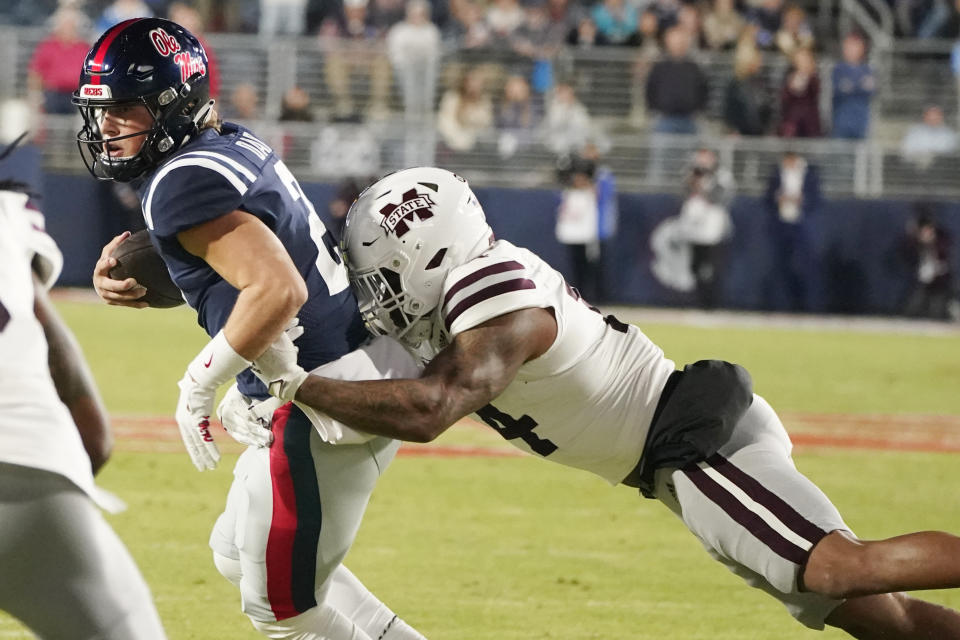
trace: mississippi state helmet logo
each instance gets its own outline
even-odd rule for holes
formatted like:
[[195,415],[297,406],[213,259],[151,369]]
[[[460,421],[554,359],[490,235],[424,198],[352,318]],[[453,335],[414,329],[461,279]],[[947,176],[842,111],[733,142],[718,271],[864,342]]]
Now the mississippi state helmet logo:
[[434,214],[431,209],[436,204],[428,194],[420,194],[413,188],[403,194],[402,202],[398,204],[390,203],[380,209],[379,213],[384,216],[379,225],[388,232],[393,231],[397,237],[401,237],[409,231],[409,223],[416,219],[421,221],[431,218]]

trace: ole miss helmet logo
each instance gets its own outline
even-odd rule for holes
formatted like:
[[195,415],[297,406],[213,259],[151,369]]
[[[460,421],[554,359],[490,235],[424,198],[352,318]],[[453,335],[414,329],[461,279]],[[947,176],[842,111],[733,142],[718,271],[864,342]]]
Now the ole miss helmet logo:
[[181,50],[181,46],[175,37],[170,35],[163,29],[158,27],[149,32],[149,36],[153,45],[159,54],[163,56],[168,56]]
[[149,32],[149,38],[157,52],[161,55],[167,57],[173,54],[173,61],[180,67],[181,75],[181,82],[185,82],[196,73],[204,77],[207,73],[206,66],[201,58],[193,55],[188,51],[182,49],[178,40],[162,28],[158,27]]
[[431,208],[437,204],[426,194],[420,194],[413,188],[403,194],[402,202],[398,204],[388,204],[378,211],[384,217],[379,224],[388,232],[393,231],[397,237],[401,237],[409,231],[409,223],[415,220],[426,220],[434,216]]

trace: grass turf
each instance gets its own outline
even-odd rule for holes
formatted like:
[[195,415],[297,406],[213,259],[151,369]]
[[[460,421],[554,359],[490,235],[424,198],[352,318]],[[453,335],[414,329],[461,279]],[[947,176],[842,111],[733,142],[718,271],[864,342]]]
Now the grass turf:
[[[833,630],[816,636],[791,620],[776,601],[746,586],[707,557],[697,542],[665,508],[624,488],[612,488],[591,475],[528,458],[401,458],[392,465],[375,493],[347,565],[378,595],[432,640],[550,638],[574,640],[644,638],[710,639],[847,637]],[[678,364],[709,356],[743,362],[753,373],[757,388],[777,409],[799,411],[960,413],[960,337],[771,330],[707,329],[654,325],[643,328]],[[122,444],[99,481],[129,502],[130,510],[108,519],[132,551],[152,588],[170,639],[258,638],[238,609],[238,594],[213,569],[205,539],[222,506],[235,456],[227,454],[215,473],[197,474],[186,455],[124,451]],[[798,453],[797,465],[828,493],[860,536],[877,537],[930,528],[960,531],[960,503],[945,487],[955,478],[955,457],[943,454],[818,450]],[[60,303],[61,312],[77,333],[100,383],[110,411],[119,414],[171,415],[181,370],[205,340],[189,311],[118,310],[84,304]],[[960,608],[960,592],[934,592],[926,597]],[[17,623],[0,616],[0,637],[20,637]]]

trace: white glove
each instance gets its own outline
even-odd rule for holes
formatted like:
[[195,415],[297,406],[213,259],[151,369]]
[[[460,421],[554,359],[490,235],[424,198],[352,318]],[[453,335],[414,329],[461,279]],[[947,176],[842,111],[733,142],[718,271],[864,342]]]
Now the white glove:
[[270,394],[287,402],[292,401],[297,391],[309,374],[297,364],[297,357],[298,349],[293,342],[304,333],[303,327],[299,326],[297,318],[293,318],[284,331],[251,366],[252,371],[267,385]]
[[[268,390],[277,402],[274,408],[292,400],[304,413],[324,442],[335,443],[342,438],[343,432],[340,424],[308,405],[294,401],[295,394],[308,375],[297,363],[298,349],[293,341],[299,338],[305,331],[298,323],[298,319],[294,318],[288,324],[284,332],[251,366],[255,374],[268,386]],[[254,410],[263,410],[260,404]]]
[[249,362],[234,351],[220,330],[188,366],[185,374],[178,384],[181,391],[175,415],[182,438],[193,463],[199,471],[214,469],[221,457],[209,429],[216,391],[221,385],[249,366]]
[[240,392],[235,382],[227,392],[217,409],[217,416],[225,429],[234,439],[243,444],[256,447],[267,447],[272,443],[274,438],[271,428],[273,411],[281,405],[280,399],[272,398],[260,403],[253,403]]

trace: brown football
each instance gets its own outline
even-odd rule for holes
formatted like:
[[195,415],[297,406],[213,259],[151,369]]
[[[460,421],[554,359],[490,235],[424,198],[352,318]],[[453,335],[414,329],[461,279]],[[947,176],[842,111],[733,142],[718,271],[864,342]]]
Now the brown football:
[[150,307],[161,308],[177,307],[185,302],[179,289],[172,280],[165,264],[153,245],[146,229],[134,233],[116,248],[112,254],[118,263],[108,272],[111,278],[121,280],[132,277],[147,290],[141,301],[147,302]]

